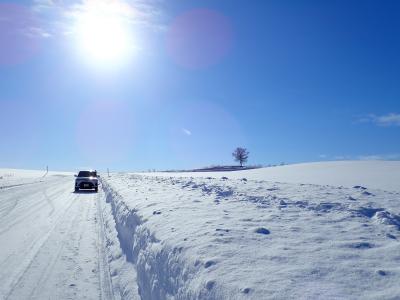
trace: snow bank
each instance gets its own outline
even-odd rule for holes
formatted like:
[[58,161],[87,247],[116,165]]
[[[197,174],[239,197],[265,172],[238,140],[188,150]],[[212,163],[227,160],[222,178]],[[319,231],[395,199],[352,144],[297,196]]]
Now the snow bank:
[[185,271],[184,263],[177,254],[180,250],[175,248],[171,249],[168,245],[162,246],[160,243],[145,225],[146,221],[135,209],[129,208],[122,198],[110,185],[103,181],[103,188],[106,194],[106,201],[111,203],[113,215],[114,215],[119,242],[121,249],[127,260],[135,265],[137,273],[137,282],[140,294],[142,299],[166,299],[167,295],[175,295],[179,298],[184,298],[189,299],[188,295],[184,296],[179,290],[185,287],[185,279],[191,272]]
[[[326,185],[327,177],[323,185],[302,183],[281,183],[262,180],[266,175],[253,169],[253,176],[247,176],[245,181],[238,172],[227,174],[228,179],[216,178],[193,177],[149,176],[121,173],[103,179],[103,186],[115,220],[122,252],[136,268],[139,291],[142,299],[359,299],[394,299],[400,297],[400,278],[399,255],[400,225],[399,192],[367,188],[363,183],[349,187]],[[330,165],[336,170],[348,167],[344,162],[337,167]],[[362,172],[353,169],[353,174]],[[291,173],[282,171],[285,176]]]
[[237,179],[244,177],[248,179],[296,183],[302,183],[351,187],[357,185],[363,185],[370,188],[387,190],[392,191],[400,191],[400,161],[336,161],[334,162],[327,162],[305,163],[241,171],[229,172],[214,172],[164,173],[144,173],[147,175],[166,176],[185,177],[225,177]]
[[110,200],[111,195],[108,191],[105,204],[100,199],[98,204],[100,223],[104,226],[100,226],[99,239],[102,245],[106,245],[103,250],[100,246],[99,251],[104,251],[105,255],[101,255],[101,257],[106,257],[108,261],[103,263],[104,266],[108,266],[109,270],[105,272],[103,271],[107,278],[103,280],[106,284],[108,283],[111,287],[109,288],[111,291],[110,295],[106,294],[101,298],[108,299],[133,299],[131,300],[139,299],[136,274],[136,272],[133,265],[129,263],[129,259],[127,259],[126,252],[123,251],[124,247],[121,246],[125,239],[125,237],[118,238],[119,232],[115,229],[120,225],[116,223],[113,212],[116,208],[111,205],[115,202]]

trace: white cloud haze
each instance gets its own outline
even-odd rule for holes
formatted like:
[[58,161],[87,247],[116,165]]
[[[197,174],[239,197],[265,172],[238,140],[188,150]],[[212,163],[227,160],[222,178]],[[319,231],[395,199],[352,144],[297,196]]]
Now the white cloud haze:
[[359,118],[359,122],[366,123],[373,123],[379,126],[388,127],[393,126],[398,127],[396,126],[400,126],[400,114],[394,113],[388,113],[390,114],[383,115],[379,115],[371,114],[367,116],[360,119]]
[[185,128],[182,128],[182,131],[185,135],[190,136],[192,135],[192,132],[189,130]]
[[105,13],[115,15],[131,25],[158,31],[164,28],[161,21],[159,20],[162,15],[160,9],[157,8],[159,1],[151,1],[137,0],[133,1],[121,0],[85,0],[73,1],[51,0],[34,0],[31,8],[32,12],[40,21],[41,27],[39,36],[46,37],[60,35],[67,35],[71,34],[74,20],[86,12],[92,10],[101,11]]

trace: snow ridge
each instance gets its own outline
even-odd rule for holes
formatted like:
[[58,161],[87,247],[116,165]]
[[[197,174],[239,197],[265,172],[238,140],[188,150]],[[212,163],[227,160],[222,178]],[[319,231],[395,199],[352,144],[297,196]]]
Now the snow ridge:
[[136,266],[139,293],[142,299],[164,299],[169,295],[175,295],[177,299],[190,299],[195,297],[189,296],[190,292],[184,291],[185,283],[188,280],[191,273],[179,258],[182,248],[169,249],[163,246],[145,226],[146,221],[138,215],[134,209],[130,209],[124,202],[122,198],[103,180],[102,184],[106,197],[106,201],[111,204],[112,209],[112,213],[114,217],[120,245],[123,252],[126,256],[127,260]]
[[115,221],[117,220],[114,216],[115,209],[113,206],[114,202],[111,200],[110,195],[107,191],[104,182],[102,184],[105,194],[101,200],[105,200],[105,202],[99,200],[99,211],[100,223],[104,225],[102,229],[105,242],[102,243],[106,245],[105,250],[108,261],[104,265],[108,265],[110,278],[105,278],[105,281],[109,281],[109,283],[111,290],[106,292],[103,299],[140,299],[136,282],[137,281],[135,268],[130,262],[130,260],[128,256],[129,252],[124,250],[126,246],[124,248],[126,237],[122,238],[118,230],[122,227]]

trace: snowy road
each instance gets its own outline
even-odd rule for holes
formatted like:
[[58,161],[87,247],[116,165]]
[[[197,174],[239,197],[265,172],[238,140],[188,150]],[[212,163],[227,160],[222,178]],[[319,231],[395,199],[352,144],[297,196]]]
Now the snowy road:
[[40,182],[0,190],[0,299],[112,299],[113,296],[108,268],[103,245],[104,237],[103,231],[99,207],[102,193],[97,194],[88,192],[78,193],[73,193],[73,179],[69,176],[52,176]]

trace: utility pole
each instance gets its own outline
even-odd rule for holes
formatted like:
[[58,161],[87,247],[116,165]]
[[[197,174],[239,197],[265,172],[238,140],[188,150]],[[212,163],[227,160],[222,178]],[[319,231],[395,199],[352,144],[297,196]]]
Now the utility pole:
[[107,169],[108,177],[110,177],[109,171],[108,167]]

